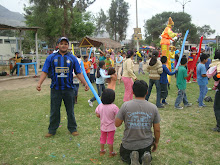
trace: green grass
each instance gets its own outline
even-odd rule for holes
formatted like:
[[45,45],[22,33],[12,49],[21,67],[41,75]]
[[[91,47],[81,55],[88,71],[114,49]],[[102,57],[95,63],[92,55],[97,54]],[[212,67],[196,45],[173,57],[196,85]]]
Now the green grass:
[[[95,164],[118,165],[124,164],[118,156],[110,159],[107,154],[101,158],[99,155],[100,122],[94,112],[98,102],[95,102],[93,108],[89,107],[87,100],[92,97],[91,91],[85,92],[80,84],[78,104],[75,107],[75,113],[78,126],[78,132],[81,134],[77,137],[71,136],[67,129],[67,122],[65,108],[63,103],[61,109],[61,127],[57,130],[57,134],[51,138],[45,138],[44,135],[46,134],[49,123],[50,95],[50,89],[48,85],[43,85],[42,92],[37,92],[34,87],[30,87],[22,89],[1,91],[0,104],[0,145],[1,149],[0,154],[0,164],[47,164],[51,165],[62,164]],[[167,101],[169,104],[165,109],[159,109],[161,117],[161,136],[158,150],[153,155],[153,164],[162,165],[183,165],[187,164],[206,165],[215,165],[220,164],[220,142],[219,133],[212,132],[210,129],[214,127],[216,123],[213,110],[213,103],[205,103],[209,106],[203,109],[199,109],[196,101],[199,94],[199,89],[197,83],[187,84],[187,96],[189,101],[193,103],[192,107],[179,110],[174,110],[174,104],[177,94],[177,90],[175,84],[175,78],[172,77],[171,87]],[[115,103],[119,108],[123,102],[124,87],[123,83],[116,86],[116,98]],[[123,134],[124,125],[116,130],[114,149],[119,153],[119,147]],[[155,103],[156,99],[156,90],[154,86],[149,101]],[[148,76],[138,75],[138,78],[148,82]],[[208,91],[208,95],[214,99],[215,91]],[[214,81],[210,80],[208,87],[212,87]]]

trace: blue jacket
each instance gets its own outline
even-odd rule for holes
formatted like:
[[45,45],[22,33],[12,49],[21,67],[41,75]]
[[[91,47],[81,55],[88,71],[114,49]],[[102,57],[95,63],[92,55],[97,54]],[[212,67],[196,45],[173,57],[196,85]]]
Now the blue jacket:
[[167,75],[173,75],[178,72],[177,71],[177,70],[173,72],[170,72],[168,68],[167,69],[166,65],[163,64],[162,66],[163,70],[163,72],[160,77],[160,83],[163,84],[167,84],[168,82]]

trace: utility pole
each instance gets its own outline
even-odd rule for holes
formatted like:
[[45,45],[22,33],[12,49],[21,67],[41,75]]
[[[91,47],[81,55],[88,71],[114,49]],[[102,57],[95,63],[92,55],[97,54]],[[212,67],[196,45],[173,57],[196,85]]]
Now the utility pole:
[[184,9],[186,4],[189,2],[191,2],[191,0],[185,0],[187,1],[184,0],[181,2],[178,0],[175,1],[178,2],[182,5],[183,9],[183,13],[184,13]]
[[[138,15],[137,4],[137,0],[136,1],[136,28],[138,28]],[[139,39],[137,39],[137,51],[139,51]],[[138,63],[137,57],[137,53],[136,56],[136,60]]]

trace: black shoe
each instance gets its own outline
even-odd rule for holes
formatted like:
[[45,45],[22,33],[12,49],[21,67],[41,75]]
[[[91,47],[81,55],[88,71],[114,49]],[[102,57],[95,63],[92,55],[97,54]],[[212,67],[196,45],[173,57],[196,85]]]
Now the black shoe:
[[212,129],[214,132],[220,132],[220,128],[218,127],[216,127]]
[[159,107],[158,105],[157,108],[164,108],[164,105],[162,103]]
[[131,155],[130,153],[131,165],[140,165],[139,160],[139,152],[137,151],[132,151]]
[[151,156],[150,152],[145,152],[141,159],[142,159],[142,165],[150,165],[151,160]]

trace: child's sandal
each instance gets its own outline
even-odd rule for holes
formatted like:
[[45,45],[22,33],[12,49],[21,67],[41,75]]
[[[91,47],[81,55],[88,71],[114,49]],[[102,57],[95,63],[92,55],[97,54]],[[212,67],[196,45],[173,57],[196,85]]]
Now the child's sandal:
[[109,157],[113,157],[117,155],[117,153],[115,152],[111,152],[110,154],[109,152]]
[[106,153],[106,150],[101,151],[99,152],[101,157],[102,156]]

